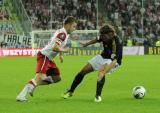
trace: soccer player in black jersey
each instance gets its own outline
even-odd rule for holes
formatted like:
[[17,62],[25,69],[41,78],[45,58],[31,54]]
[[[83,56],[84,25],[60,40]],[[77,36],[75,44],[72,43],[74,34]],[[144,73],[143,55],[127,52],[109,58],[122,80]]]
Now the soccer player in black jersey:
[[72,96],[74,91],[75,91],[76,87],[81,83],[85,75],[89,73],[94,71],[98,71],[97,87],[96,90],[95,102],[99,102],[102,100],[101,95],[102,89],[104,85],[105,81],[105,74],[110,73],[111,73],[116,70],[116,68],[120,66],[121,65],[122,55],[122,41],[117,35],[113,26],[109,25],[105,25],[101,27],[99,31],[100,35],[97,38],[90,41],[84,44],[82,44],[84,48],[85,47],[92,44],[98,43],[102,43],[104,49],[101,54],[94,57],[90,60],[88,62],[77,75],[76,75],[70,88],[65,94],[64,92],[63,98],[67,99],[67,98]]

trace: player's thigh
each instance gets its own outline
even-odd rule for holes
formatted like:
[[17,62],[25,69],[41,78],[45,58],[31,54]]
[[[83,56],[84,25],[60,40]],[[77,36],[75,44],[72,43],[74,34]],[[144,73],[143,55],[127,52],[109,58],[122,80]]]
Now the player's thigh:
[[[36,69],[36,73],[38,73],[38,75],[42,75],[46,75],[47,71],[50,67],[56,67],[56,64],[48,59],[49,58],[43,55],[39,52],[37,56],[37,62]],[[43,77],[44,76],[42,76],[42,77]]]
[[94,71],[92,65],[89,63],[88,63],[82,68],[81,72],[83,72],[85,74],[89,73]]
[[99,66],[98,75],[104,75],[106,71],[106,69],[109,64],[102,64]]
[[99,71],[105,71],[105,70],[108,65],[109,64],[102,64],[101,66],[100,64]]
[[111,74],[119,68],[119,64],[117,62],[116,65],[110,70],[109,70],[108,74]]
[[96,56],[92,58],[92,59],[88,61],[89,65],[90,63],[94,71],[95,70],[96,71],[100,69],[101,65],[106,64],[107,64],[111,63],[111,59],[105,59],[100,55],[96,55]]
[[104,74],[108,73],[116,64],[117,62],[118,61],[114,60],[112,62],[108,64],[109,63],[104,64],[100,66],[99,72],[102,72]]
[[59,68],[57,67],[55,68],[50,68],[48,69],[46,74],[48,75],[46,76],[51,76],[55,84],[55,82],[57,82],[61,81],[60,72]]

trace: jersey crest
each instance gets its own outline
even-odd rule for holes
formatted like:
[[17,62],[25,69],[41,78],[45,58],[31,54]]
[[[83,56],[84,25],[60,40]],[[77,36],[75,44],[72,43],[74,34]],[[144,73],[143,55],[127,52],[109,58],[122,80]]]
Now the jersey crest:
[[61,34],[60,37],[60,39],[64,41],[65,39],[65,34]]
[[57,38],[61,40],[63,42],[65,40],[66,36],[66,34],[64,33],[59,33],[57,36]]

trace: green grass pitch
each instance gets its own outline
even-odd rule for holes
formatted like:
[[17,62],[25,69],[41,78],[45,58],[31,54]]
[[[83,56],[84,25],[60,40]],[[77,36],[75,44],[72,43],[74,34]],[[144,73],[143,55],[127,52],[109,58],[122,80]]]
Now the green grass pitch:
[[[58,58],[55,59],[57,64],[61,70],[62,81],[58,83],[47,86],[41,86],[37,88],[34,94],[34,97],[28,97],[29,101],[24,103],[16,102],[15,98],[27,81],[33,77],[35,73],[35,69],[36,59],[33,57],[1,57],[0,60],[0,113],[160,113],[160,107],[159,109],[160,101],[160,55],[147,55],[145,56],[124,56],[122,66],[115,72],[111,75],[107,76],[106,82],[103,90],[102,97],[103,101],[100,103],[96,103],[92,100],[94,100],[95,90],[96,84],[97,72],[92,73],[86,76],[82,83],[76,90],[73,97],[65,100],[66,99],[61,98],[61,94],[69,87],[73,79],[76,74],[92,56],[66,56],[64,59],[64,63],[61,64]],[[137,100],[132,97],[132,88],[138,85],[142,85],[146,88],[147,92],[145,98],[140,100]]]

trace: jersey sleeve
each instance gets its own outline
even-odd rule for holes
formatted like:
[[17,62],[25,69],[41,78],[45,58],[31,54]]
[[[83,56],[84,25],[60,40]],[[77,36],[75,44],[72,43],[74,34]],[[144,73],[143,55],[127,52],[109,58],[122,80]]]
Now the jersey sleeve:
[[57,42],[60,46],[65,39],[66,37],[66,34],[63,32],[62,32],[56,35],[56,44]]
[[116,39],[116,51],[117,61],[119,65],[121,65],[123,54],[123,43],[119,36],[117,36]]

